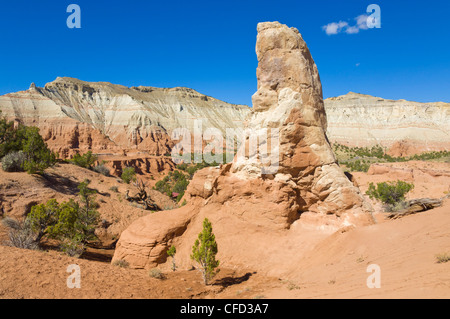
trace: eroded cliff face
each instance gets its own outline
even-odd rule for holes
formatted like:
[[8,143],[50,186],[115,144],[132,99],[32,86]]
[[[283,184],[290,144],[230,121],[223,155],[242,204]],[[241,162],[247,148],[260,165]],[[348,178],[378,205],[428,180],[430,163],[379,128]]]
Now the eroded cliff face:
[[[421,103],[402,100],[390,100],[351,92],[345,95],[322,100],[320,77],[314,63],[296,63],[300,60],[313,62],[309,52],[298,50],[300,44],[294,33],[278,39],[273,28],[262,30],[266,34],[257,45],[257,53],[260,60],[257,72],[258,90],[253,97],[253,108],[241,105],[232,105],[202,94],[188,88],[127,87],[104,82],[92,83],[69,78],[59,78],[41,88],[31,85],[29,90],[0,96],[0,109],[3,115],[29,125],[38,126],[49,147],[65,158],[72,156],[75,152],[93,151],[100,154],[115,154],[144,152],[148,155],[161,155],[169,153],[177,141],[170,139],[174,128],[188,128],[192,133],[196,119],[204,128],[217,128],[225,137],[227,128],[240,130],[251,114],[270,112],[271,117],[258,115],[248,127],[270,126],[287,118],[286,110],[281,110],[282,106],[289,107],[289,100],[298,99],[293,93],[305,92],[301,99],[303,104],[315,104],[314,108],[309,109],[309,117],[301,116],[309,123],[313,120],[318,129],[324,129],[329,141],[352,146],[364,146],[383,145],[393,156],[403,156],[427,151],[450,149],[450,103]],[[282,45],[286,50],[280,51]],[[278,108],[270,107],[276,104]]]
[[169,89],[149,87],[127,87],[104,82],[92,83],[70,78],[59,78],[41,88],[32,85],[29,90],[0,96],[0,109],[7,118],[18,120],[27,125],[38,126],[49,147],[65,158],[75,151],[83,151],[92,150],[97,153],[104,154],[133,150],[144,151],[148,154],[161,155],[168,153],[176,142],[171,140],[171,133],[176,128],[185,128],[192,130],[196,120],[201,121],[203,128],[213,127],[225,132],[226,128],[240,128],[245,118],[250,112],[250,107],[239,105],[234,105],[206,96],[188,88],[173,88]]
[[372,96],[350,92],[346,95],[325,99],[325,105],[328,121],[328,127],[327,134],[331,141],[352,146],[372,146],[378,144],[390,149],[392,155],[401,156],[428,151],[450,149],[450,104],[441,102],[433,103],[421,103],[402,100],[389,100]]
[[[259,23],[256,50],[259,63],[257,72],[258,90],[253,97],[254,109],[246,127],[255,134],[266,131],[271,142],[270,149],[277,155],[268,162],[262,161],[259,152],[247,148],[251,143],[251,136],[241,145],[241,156],[237,155],[232,163],[204,169],[196,173],[186,192],[187,205],[177,210],[156,213],[139,219],[123,232],[117,245],[113,261],[124,259],[134,268],[151,268],[166,262],[166,250],[173,244],[177,249],[177,262],[180,267],[190,267],[191,261],[189,257],[193,243],[201,229],[203,219],[207,217],[212,223],[219,247],[219,259],[227,266],[242,266],[277,275],[288,272],[312,243],[304,240],[304,232],[311,232],[318,237],[328,234],[342,227],[372,224],[371,207],[365,201],[358,189],[347,178],[337,164],[326,136],[326,116],[323,103],[321,86],[317,68],[298,30],[276,22]],[[257,139],[257,149],[267,146],[267,139]],[[277,134],[276,143],[271,140]]]

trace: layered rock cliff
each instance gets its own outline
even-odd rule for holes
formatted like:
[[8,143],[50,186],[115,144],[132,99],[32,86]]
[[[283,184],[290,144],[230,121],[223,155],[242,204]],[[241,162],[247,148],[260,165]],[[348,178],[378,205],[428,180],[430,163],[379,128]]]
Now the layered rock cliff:
[[[324,101],[328,120],[328,127],[327,134],[331,141],[352,146],[370,146],[378,144],[392,150],[397,156],[436,150],[450,150],[450,103],[439,102],[435,103],[421,103],[402,100],[390,100],[351,92],[345,95],[329,98]],[[403,151],[399,147],[403,147]]]
[[[202,94],[188,88],[127,87],[104,82],[93,83],[70,78],[58,78],[41,89],[32,84],[29,90],[0,96],[0,109],[3,115],[28,125],[39,126],[41,133],[51,149],[58,152],[63,158],[70,157],[74,152],[91,150],[101,154],[114,154],[126,152],[137,153],[142,152],[152,155],[161,155],[169,152],[175,143],[170,139],[173,128],[187,128],[192,131],[196,120],[201,121],[203,128],[213,127],[218,129],[225,135],[226,128],[241,129],[253,109],[243,105],[232,105]],[[426,151],[450,149],[450,103],[421,103],[403,100],[390,100],[351,92],[345,95],[326,99],[323,106],[326,112],[326,119],[322,118],[327,129],[326,133],[330,141],[351,146],[372,146],[378,144],[390,149],[391,155],[402,156]],[[267,83],[253,96],[254,108],[259,112],[275,101],[280,88],[269,89],[277,83]],[[275,72],[291,72],[286,79],[287,85],[301,70],[293,68],[271,71],[273,76],[269,79],[260,78],[261,83],[279,77]],[[279,63],[277,59],[266,63]]]
[[161,155],[169,152],[174,143],[171,139],[171,132],[176,128],[187,128],[192,130],[196,119],[201,120],[204,128],[213,127],[223,131],[227,128],[240,128],[250,109],[246,106],[230,104],[199,93],[192,89],[179,87],[175,88],[134,87],[130,88],[105,82],[92,83],[70,78],[59,78],[41,88],[31,85],[29,90],[0,96],[0,109],[6,117],[17,120],[26,124],[40,127],[42,135],[52,149],[59,152],[61,156],[66,157],[74,150],[92,150],[98,153],[122,152],[124,150],[133,150],[144,151],[150,154]]

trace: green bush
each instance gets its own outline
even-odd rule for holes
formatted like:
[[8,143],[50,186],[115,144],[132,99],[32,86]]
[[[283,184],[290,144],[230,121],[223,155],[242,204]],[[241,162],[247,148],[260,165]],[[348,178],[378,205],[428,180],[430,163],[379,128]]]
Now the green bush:
[[13,121],[8,121],[2,117],[0,119],[0,158],[5,156],[9,153],[14,151],[18,151],[22,150],[22,145],[26,128],[25,126],[21,125],[15,130]]
[[[412,160],[424,160],[424,161],[437,159],[450,156],[450,151],[443,150],[441,151],[432,151],[405,157],[395,157],[385,154],[385,149],[379,145],[375,145],[371,147],[350,147],[336,143],[333,146],[334,151],[341,151],[350,156],[350,158],[359,157],[367,157],[379,159],[383,162],[402,162]],[[358,168],[352,169],[353,170],[359,170]]]
[[79,206],[73,200],[59,204],[55,199],[51,199],[46,203],[33,206],[26,219],[26,221],[32,231],[35,235],[35,242],[39,244],[44,236],[55,239],[65,236],[72,232],[75,222],[77,213]]
[[189,183],[188,179],[187,179],[185,174],[180,171],[176,170],[171,172],[161,180],[155,184],[155,189],[165,194],[171,198],[173,193],[178,193],[178,194],[176,199],[178,203],[184,195],[186,189]]
[[25,154],[21,151],[12,151],[2,158],[1,163],[2,161],[2,167],[4,171],[9,172],[19,172],[24,171],[24,164],[26,160]]
[[361,162],[360,160],[357,160],[353,162],[344,162],[340,163],[343,164],[347,166],[350,170],[351,171],[366,172],[368,171],[370,167],[370,163]]
[[45,142],[39,133],[39,129],[36,127],[28,127],[20,124],[17,128],[14,127],[14,123],[3,118],[0,118],[0,159],[6,156],[10,153],[16,154],[22,150],[25,159],[23,159],[13,155],[16,159],[11,161],[12,158],[6,159],[7,163],[5,163],[6,168],[11,165],[11,170],[19,170],[18,164],[20,166],[20,170],[24,170],[31,174],[37,173],[42,174],[46,168],[53,166],[56,162],[57,155],[49,150]]
[[98,156],[92,153],[92,151],[88,151],[88,152],[82,155],[78,154],[78,153],[74,155],[72,159],[69,161],[76,165],[87,169],[92,169],[98,159]]
[[405,196],[408,192],[414,188],[414,185],[403,181],[397,181],[395,182],[386,182],[378,183],[376,187],[373,183],[370,183],[368,189],[366,193],[371,199],[376,199],[389,206],[394,207],[400,203],[405,200]]
[[135,181],[136,179],[136,173],[134,167],[127,167],[125,168],[124,168],[121,175],[121,179],[126,183],[128,184],[132,181]]
[[97,207],[93,197],[94,191],[88,188],[89,181],[84,181],[78,186],[79,190],[80,202],[77,202],[72,199],[66,202],[60,204],[53,198],[46,203],[33,206],[24,223],[26,229],[33,234],[33,242],[39,246],[43,238],[49,238],[59,240],[61,250],[71,256],[79,256],[84,250],[86,242],[95,238],[94,230],[99,219],[99,215],[95,208]]

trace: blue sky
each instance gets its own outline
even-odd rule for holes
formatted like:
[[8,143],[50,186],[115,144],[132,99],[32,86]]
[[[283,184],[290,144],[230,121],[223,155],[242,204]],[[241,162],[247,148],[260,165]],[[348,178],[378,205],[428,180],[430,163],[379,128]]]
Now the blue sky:
[[[185,86],[231,103],[251,105],[251,96],[256,90],[256,71],[257,63],[255,48],[257,22],[276,21],[298,28],[306,42],[318,67],[323,86],[324,98],[345,94],[350,91],[394,99],[404,99],[424,102],[439,101],[450,102],[450,0],[411,1],[395,0],[316,0],[279,0],[275,1],[257,0],[166,1],[140,0],[117,1],[95,0],[26,0],[4,1],[0,2],[0,94],[27,89],[32,81],[40,87],[60,76],[74,77],[87,81],[106,81],[127,86],[142,85],[161,87]],[[378,4],[381,10],[381,29],[357,29],[356,17],[366,14],[366,8],[371,3]],[[79,4],[81,11],[81,29],[69,29],[66,24],[68,4]],[[325,26],[341,22],[342,29],[330,28],[337,34],[327,34]]]

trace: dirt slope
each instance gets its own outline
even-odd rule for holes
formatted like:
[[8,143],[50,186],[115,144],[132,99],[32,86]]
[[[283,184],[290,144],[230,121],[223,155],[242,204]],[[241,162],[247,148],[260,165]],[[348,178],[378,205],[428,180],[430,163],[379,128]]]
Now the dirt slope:
[[[448,199],[444,206],[433,210],[393,221],[388,221],[375,225],[335,233],[315,247],[298,266],[291,281],[297,285],[300,289],[287,290],[282,288],[272,289],[266,292],[266,296],[270,298],[450,298],[450,262],[437,264],[435,254],[450,253],[450,234],[448,230],[450,225],[450,203]],[[381,288],[375,288],[369,289],[366,284],[367,279],[371,273],[367,272],[367,267],[372,264],[380,265],[381,275]]]
[[[128,225],[137,218],[151,213],[140,208],[136,205],[131,204],[124,199],[127,189],[132,197],[139,191],[132,185],[127,184],[115,177],[107,177],[93,171],[70,164],[60,163],[51,168],[47,169],[45,176],[31,175],[24,173],[6,173],[0,167],[0,206],[3,210],[4,217],[21,218],[28,213],[33,205],[44,203],[51,199],[55,199],[60,202],[72,199],[78,200],[78,185],[86,179],[90,180],[89,188],[97,191],[95,199],[99,206],[98,210],[102,219],[111,224],[106,230],[98,228],[99,235],[111,238],[117,238]],[[178,206],[167,196],[155,190],[148,189],[149,196],[163,209],[170,209]],[[5,239],[5,228],[0,224],[0,243]],[[117,186],[117,192],[113,188]]]

